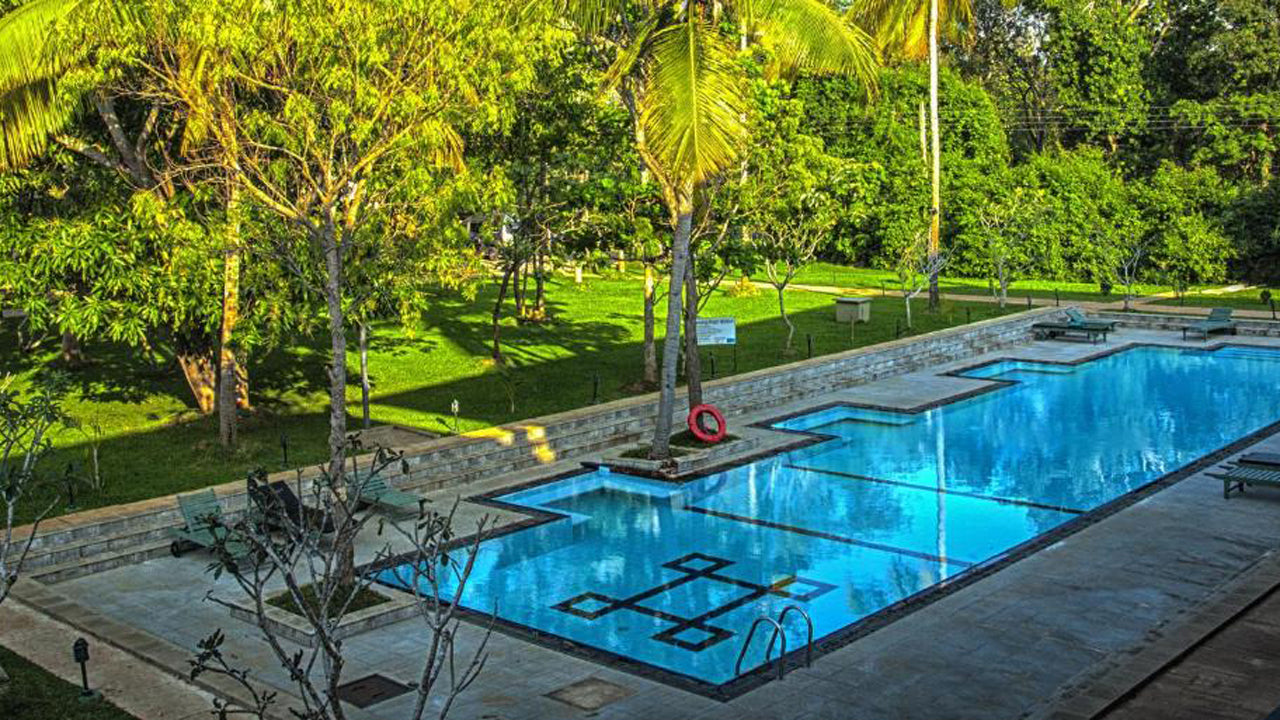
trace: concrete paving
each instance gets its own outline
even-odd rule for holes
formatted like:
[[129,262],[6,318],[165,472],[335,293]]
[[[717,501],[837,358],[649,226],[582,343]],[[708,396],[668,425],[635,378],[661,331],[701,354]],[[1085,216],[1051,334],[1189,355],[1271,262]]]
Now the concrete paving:
[[[109,644],[94,641],[90,646],[89,678],[91,687],[102,692],[106,700],[142,720],[191,720],[208,717],[213,704],[213,696],[161,669]],[[0,609],[0,626],[5,647],[62,679],[77,686],[81,684],[80,668],[73,660],[71,648],[81,632],[17,602],[6,602]]]
[[[1220,482],[1197,472],[1025,558],[964,587],[816,660],[812,668],[801,669],[728,702],[720,702],[505,635],[493,634],[487,668],[450,717],[519,720],[527,718],[840,718],[948,720],[1089,716],[1090,697],[1121,693],[1139,680],[1120,671],[1126,662],[1164,639],[1180,639],[1189,621],[1224,597],[1224,591],[1268,568],[1280,543],[1280,492],[1261,490],[1223,501]],[[255,636],[256,630],[203,598],[206,592],[235,593],[230,580],[215,581],[204,571],[208,560],[195,553],[179,559],[163,558],[50,586],[88,624],[94,616],[133,627],[175,653],[189,652],[213,627],[223,627],[233,659],[254,668],[254,679],[289,693],[289,681]],[[996,357],[1073,361],[1126,343],[1157,342],[1178,345],[1175,334],[1122,329],[1107,346],[1065,342],[1039,342],[950,365],[869,383],[825,399],[911,408],[975,390],[985,381],[938,374]],[[407,682],[415,679],[425,644],[425,629],[416,618],[347,639],[348,680],[376,672]],[[587,712],[546,696],[590,677],[620,686],[631,694]],[[571,469],[571,462],[431,494],[435,504]],[[353,714],[356,718],[405,718],[413,699],[411,693]],[[814,405],[810,402],[731,419],[735,427]],[[485,632],[470,624],[459,635],[460,653],[475,647]],[[462,528],[493,510],[463,502],[459,520]],[[362,537],[360,555],[368,558],[388,537]],[[1255,448],[1280,452],[1280,436],[1260,440]],[[1243,342],[1280,346],[1280,339],[1238,338]],[[760,430],[772,442],[786,442],[783,434]],[[518,520],[518,514],[506,513],[502,522]]]

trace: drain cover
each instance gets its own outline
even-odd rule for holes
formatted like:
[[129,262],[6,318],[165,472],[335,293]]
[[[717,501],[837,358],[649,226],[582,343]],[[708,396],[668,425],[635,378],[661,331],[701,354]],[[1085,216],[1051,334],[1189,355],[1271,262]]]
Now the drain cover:
[[374,674],[339,686],[337,692],[339,699],[357,707],[363,709],[409,692],[413,688],[409,686],[380,674]]
[[633,691],[622,686],[597,678],[592,677],[579,681],[547,694],[546,696],[585,711],[594,711],[632,695]]

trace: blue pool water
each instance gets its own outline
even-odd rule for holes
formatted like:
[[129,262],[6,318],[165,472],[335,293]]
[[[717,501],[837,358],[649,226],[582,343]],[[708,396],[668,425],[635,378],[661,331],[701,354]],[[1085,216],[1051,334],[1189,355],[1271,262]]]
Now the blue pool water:
[[[779,422],[776,427],[831,436],[826,441],[678,485],[599,470],[502,496],[501,501],[557,513],[563,518],[485,541],[461,600],[464,607],[716,686],[733,679],[735,660],[751,621],[795,603],[810,613],[819,639],[970,568],[1280,419],[1280,351],[1234,347],[1210,351],[1139,347],[1076,366],[1001,361],[963,374],[1015,384],[914,415],[840,406]],[[756,641],[743,671],[764,663],[764,642]],[[802,621],[793,613],[788,623],[793,646],[803,638]],[[386,570],[379,579],[395,585],[407,574]]]

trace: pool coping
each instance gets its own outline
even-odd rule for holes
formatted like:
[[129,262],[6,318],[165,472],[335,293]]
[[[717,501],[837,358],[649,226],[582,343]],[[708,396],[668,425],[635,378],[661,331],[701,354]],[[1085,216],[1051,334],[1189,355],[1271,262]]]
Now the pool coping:
[[[815,659],[842,648],[1097,523],[1134,504],[1208,468],[1227,457],[1280,432],[1279,419],[1044,532],[813,641],[812,650]],[[1071,360],[1042,360],[1003,355],[932,375],[978,381],[985,384],[908,408],[846,401],[831,401],[750,423],[748,427],[799,436],[796,441],[766,448],[676,477],[643,474],[626,467],[615,472],[678,485],[840,437],[823,433],[776,427],[777,423],[839,407],[916,415],[1015,385],[1022,381],[971,377],[963,373],[1003,362],[1022,362],[1046,365],[1079,366],[1126,351],[1147,347],[1211,353],[1231,346],[1277,350],[1275,346],[1232,341],[1193,346],[1144,341],[1124,343]],[[803,645],[719,685],[530,626],[458,605],[459,615],[474,623],[535,644],[721,702],[730,701],[775,680],[780,666],[791,669],[804,666],[807,648]],[[595,471],[607,463],[582,461],[582,466],[467,497],[466,501],[515,512],[529,517],[479,534],[481,542],[569,517],[553,511],[505,502],[497,498]],[[406,562],[407,556],[398,556],[362,566],[359,571],[372,574]],[[449,549],[471,545],[477,541],[476,533],[451,541]]]

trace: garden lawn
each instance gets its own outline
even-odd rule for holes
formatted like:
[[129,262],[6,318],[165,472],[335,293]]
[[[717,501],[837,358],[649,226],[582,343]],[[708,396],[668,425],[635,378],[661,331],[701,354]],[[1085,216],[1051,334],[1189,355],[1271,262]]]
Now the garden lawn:
[[[1261,301],[1260,294],[1264,288],[1256,287],[1244,290],[1206,294],[1202,292],[1188,293],[1181,300],[1175,297],[1163,298],[1148,304],[1153,305],[1181,305],[1203,307],[1231,307],[1237,309],[1242,309],[1266,311],[1271,307]],[[1280,307],[1280,289],[1271,287],[1270,291],[1276,304]]]
[[[441,291],[423,325],[408,332],[390,324],[374,328],[369,359],[374,388],[372,415],[375,424],[396,423],[442,433],[455,431],[450,405],[456,399],[461,407],[456,430],[467,431],[642,393],[642,286],[633,278],[590,278],[581,286],[557,276],[547,293],[553,320],[545,325],[518,325],[510,317],[502,322],[503,349],[509,369],[498,371],[489,359],[490,325],[494,288],[486,287],[474,301]],[[191,490],[236,479],[258,465],[272,471],[322,461],[327,450],[326,337],[314,337],[250,359],[250,386],[255,412],[242,420],[239,448],[229,452],[218,446],[216,418],[198,416],[179,372],[170,359],[154,364],[131,348],[89,342],[85,349],[92,364],[73,372],[74,394],[67,407],[83,427],[61,432],[44,469],[59,476],[70,463],[80,476],[88,465],[92,424],[100,427],[101,490],[77,482],[75,510],[110,505]],[[914,330],[905,327],[902,297],[874,298],[870,323],[851,327],[835,322],[831,295],[789,290],[786,303],[797,328],[793,354],[783,354],[784,328],[777,315],[776,295],[768,290],[747,298],[716,292],[702,315],[737,317],[738,347],[709,347],[702,350],[705,378],[745,372],[805,358],[810,337],[815,356],[894,339],[896,334],[917,334],[1003,314],[990,303],[946,303],[938,313],[928,313],[922,296],[913,303]],[[18,388],[56,367],[56,338],[50,338],[39,353],[21,357],[11,324],[0,334],[0,368],[15,374]],[[349,429],[359,429],[358,358],[350,345]],[[26,504],[26,512],[54,500],[57,515],[70,510],[60,482]],[[658,307],[660,337],[664,308]]]
[[[799,271],[793,282],[804,285],[830,286],[846,289],[873,290],[899,296],[900,281],[894,271],[849,267],[828,263],[815,263]],[[1096,283],[1087,283],[1044,280],[1023,280],[1012,283],[1009,292],[1010,303],[1027,297],[1046,298],[1058,297],[1063,300],[1083,300],[1099,302],[1123,301],[1124,287],[1117,285],[1109,295],[1103,295]],[[987,279],[942,276],[939,280],[939,287],[943,293],[992,296]],[[1134,288],[1135,295],[1144,296],[1170,291],[1170,287],[1138,283]]]
[[104,701],[86,704],[79,700],[80,687],[59,678],[15,654],[4,647],[0,647],[0,663],[11,677],[9,692],[0,695],[0,718],[7,720],[135,720],[133,716]]

